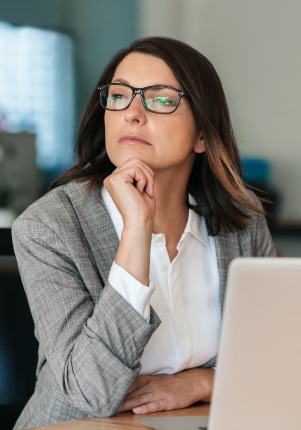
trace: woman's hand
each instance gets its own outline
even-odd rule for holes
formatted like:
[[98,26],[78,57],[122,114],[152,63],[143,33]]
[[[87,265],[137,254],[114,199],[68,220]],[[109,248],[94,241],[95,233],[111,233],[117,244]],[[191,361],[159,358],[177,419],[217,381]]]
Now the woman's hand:
[[121,406],[120,411],[133,410],[134,413],[140,414],[184,408],[198,401],[210,402],[211,398],[214,376],[214,369],[194,368],[171,375],[142,375],[138,376],[128,391]]
[[154,173],[146,164],[136,159],[131,159],[124,165],[105,179],[104,183],[122,217],[124,225],[118,250],[115,259],[116,263],[123,268],[140,282],[145,285],[149,284],[150,249],[155,215],[155,201],[153,192],[154,186]]
[[137,159],[131,159],[124,165],[114,172],[104,180],[104,185],[110,194],[122,217],[125,228],[135,228],[135,231],[141,225],[144,229],[149,225],[152,230],[155,213],[155,202],[153,194],[154,182],[154,172],[144,163]]

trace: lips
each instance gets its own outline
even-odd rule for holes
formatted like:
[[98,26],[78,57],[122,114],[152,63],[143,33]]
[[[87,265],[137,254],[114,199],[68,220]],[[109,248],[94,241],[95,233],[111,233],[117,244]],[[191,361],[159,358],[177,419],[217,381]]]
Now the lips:
[[150,143],[148,142],[142,137],[135,135],[123,135],[119,140],[120,143],[135,144],[141,144],[150,145]]

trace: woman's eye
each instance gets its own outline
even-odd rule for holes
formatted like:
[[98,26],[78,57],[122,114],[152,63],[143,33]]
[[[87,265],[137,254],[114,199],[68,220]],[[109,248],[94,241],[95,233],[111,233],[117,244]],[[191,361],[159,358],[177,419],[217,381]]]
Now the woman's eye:
[[119,106],[124,104],[127,99],[125,95],[117,93],[115,94],[110,94],[107,99],[107,106],[111,106],[111,107],[115,106]]
[[106,106],[109,108],[115,109],[118,108],[123,108],[127,101],[127,97],[125,95],[118,93],[114,94],[110,94],[107,98],[107,102]]
[[111,96],[112,100],[119,100],[125,98],[125,96],[121,94],[114,94]]
[[163,96],[159,96],[161,97],[156,97],[153,102],[157,104],[157,105],[166,106],[174,106],[176,105],[176,101],[173,99],[169,97]]

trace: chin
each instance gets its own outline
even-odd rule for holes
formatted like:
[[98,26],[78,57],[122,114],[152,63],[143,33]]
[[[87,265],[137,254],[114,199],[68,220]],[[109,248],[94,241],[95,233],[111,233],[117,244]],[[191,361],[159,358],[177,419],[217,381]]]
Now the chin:
[[149,157],[141,156],[141,154],[128,154],[121,157],[119,157],[114,160],[112,160],[113,164],[117,166],[119,168],[121,167],[130,161],[134,159],[141,161],[146,164],[150,166],[151,163],[150,162]]

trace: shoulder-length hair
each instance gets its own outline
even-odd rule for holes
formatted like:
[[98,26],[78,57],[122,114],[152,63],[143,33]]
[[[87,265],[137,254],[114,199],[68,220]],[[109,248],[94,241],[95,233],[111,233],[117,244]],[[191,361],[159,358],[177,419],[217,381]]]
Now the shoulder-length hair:
[[87,181],[89,190],[101,187],[105,178],[112,173],[115,167],[107,155],[105,141],[104,118],[104,111],[99,102],[99,95],[97,87],[111,82],[116,69],[119,64],[128,54],[135,52],[152,55],[161,59],[169,66],[185,92],[189,94],[189,101],[197,127],[203,133],[205,148],[205,152],[196,156],[189,181],[187,193],[194,197],[196,204],[192,205],[187,203],[196,213],[204,217],[209,235],[216,235],[223,229],[230,231],[243,229],[251,212],[263,213],[257,202],[251,196],[242,179],[242,168],[239,154],[231,124],[227,103],[221,82],[215,69],[209,60],[195,49],[184,43],[170,38],[160,37],[150,37],[135,41],[127,48],[121,50],[113,57],[104,70],[92,94],[82,118],[79,130],[76,146],[76,152],[77,160],[73,166],[53,182],[51,189],[71,181]]

